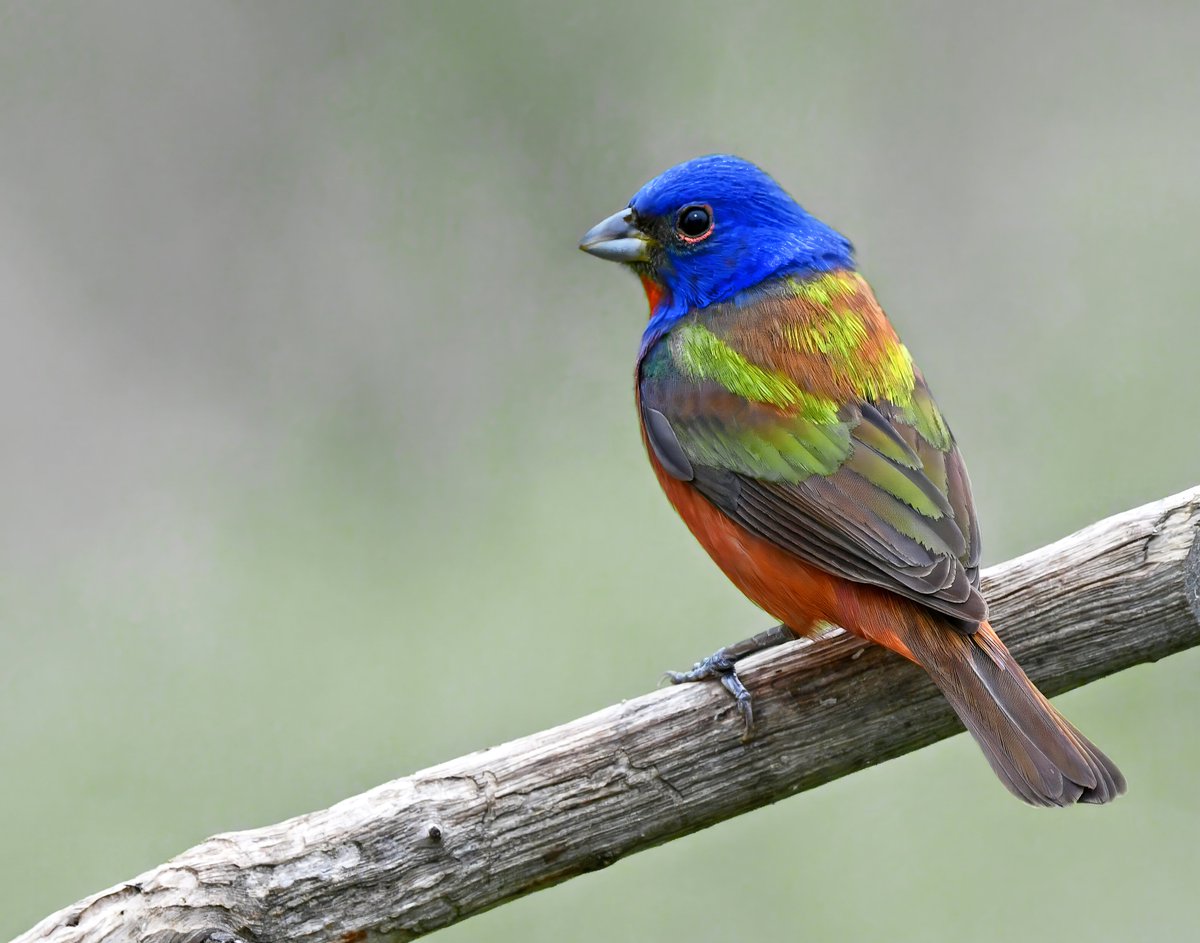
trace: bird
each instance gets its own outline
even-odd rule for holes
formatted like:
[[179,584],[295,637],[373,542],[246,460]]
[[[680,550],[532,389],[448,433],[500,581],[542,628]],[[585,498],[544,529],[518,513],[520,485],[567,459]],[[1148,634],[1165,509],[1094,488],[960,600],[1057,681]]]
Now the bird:
[[1035,807],[1107,803],[1126,791],[1125,779],[1115,764],[1059,713],[1031,682],[990,625],[980,582],[980,528],[964,460],[922,374],[858,269],[853,244],[842,234],[806,211],[773,177],[746,159],[717,153],[674,165],[641,187],[625,207],[592,227],[579,242],[583,252],[625,265],[640,279],[650,308],[637,356],[635,395],[644,445],[658,482],[686,526],[732,583],[782,625],[700,661],[690,673],[668,673],[675,682],[717,677],[738,700],[748,736],[753,736],[753,700],[736,673],[736,660],[750,651],[835,625],[921,665],[942,692],[1006,788]]

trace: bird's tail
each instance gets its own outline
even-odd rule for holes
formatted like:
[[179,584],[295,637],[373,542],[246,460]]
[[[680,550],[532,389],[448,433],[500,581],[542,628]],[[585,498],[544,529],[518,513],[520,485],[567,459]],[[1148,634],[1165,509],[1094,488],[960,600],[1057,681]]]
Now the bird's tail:
[[1013,794],[1031,804],[1041,806],[1064,806],[1079,802],[1103,804],[1126,791],[1125,779],[1114,763],[1071,724],[1038,691],[986,621],[971,637],[930,620],[906,634],[904,639],[916,660],[926,669],[982,749],[995,773]]

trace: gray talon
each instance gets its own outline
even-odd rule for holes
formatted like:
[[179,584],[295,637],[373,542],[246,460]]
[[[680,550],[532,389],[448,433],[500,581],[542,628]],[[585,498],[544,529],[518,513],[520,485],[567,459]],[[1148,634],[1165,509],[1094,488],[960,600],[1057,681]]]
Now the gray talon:
[[749,742],[755,735],[753,697],[738,676],[735,666],[737,661],[748,655],[795,639],[797,635],[785,626],[779,625],[735,645],[722,648],[707,658],[694,664],[689,672],[666,671],[663,677],[673,684],[688,683],[716,677],[733,697],[744,724],[742,742]]

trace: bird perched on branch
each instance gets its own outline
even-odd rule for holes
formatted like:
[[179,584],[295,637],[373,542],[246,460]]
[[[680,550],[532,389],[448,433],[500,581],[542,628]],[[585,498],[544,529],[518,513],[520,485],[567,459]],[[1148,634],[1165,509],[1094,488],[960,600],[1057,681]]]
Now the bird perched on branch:
[[991,628],[979,583],[980,533],[966,470],[955,441],[922,376],[859,272],[849,240],[805,211],[763,170],[734,156],[714,155],[679,164],[647,183],[626,206],[583,236],[583,251],[629,266],[642,281],[651,309],[639,351],[636,392],[645,443],[653,469],[670,502],[719,567],[748,597],[784,624],[779,629],[720,651],[674,681],[718,677],[737,698],[750,734],[753,702],[736,674],[735,659],[750,651],[833,623],[922,665],[941,689],[1007,789],[1029,804],[1107,803],[1126,789],[1118,768],[1060,714],[1034,686]]

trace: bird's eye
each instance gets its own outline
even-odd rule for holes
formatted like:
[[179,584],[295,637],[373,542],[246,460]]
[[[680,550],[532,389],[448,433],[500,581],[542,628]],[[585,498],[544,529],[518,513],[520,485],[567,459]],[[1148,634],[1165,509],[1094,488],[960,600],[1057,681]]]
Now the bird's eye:
[[676,229],[682,239],[686,242],[693,243],[701,241],[709,236],[713,228],[713,217],[711,207],[704,205],[688,205],[679,211],[676,221]]

